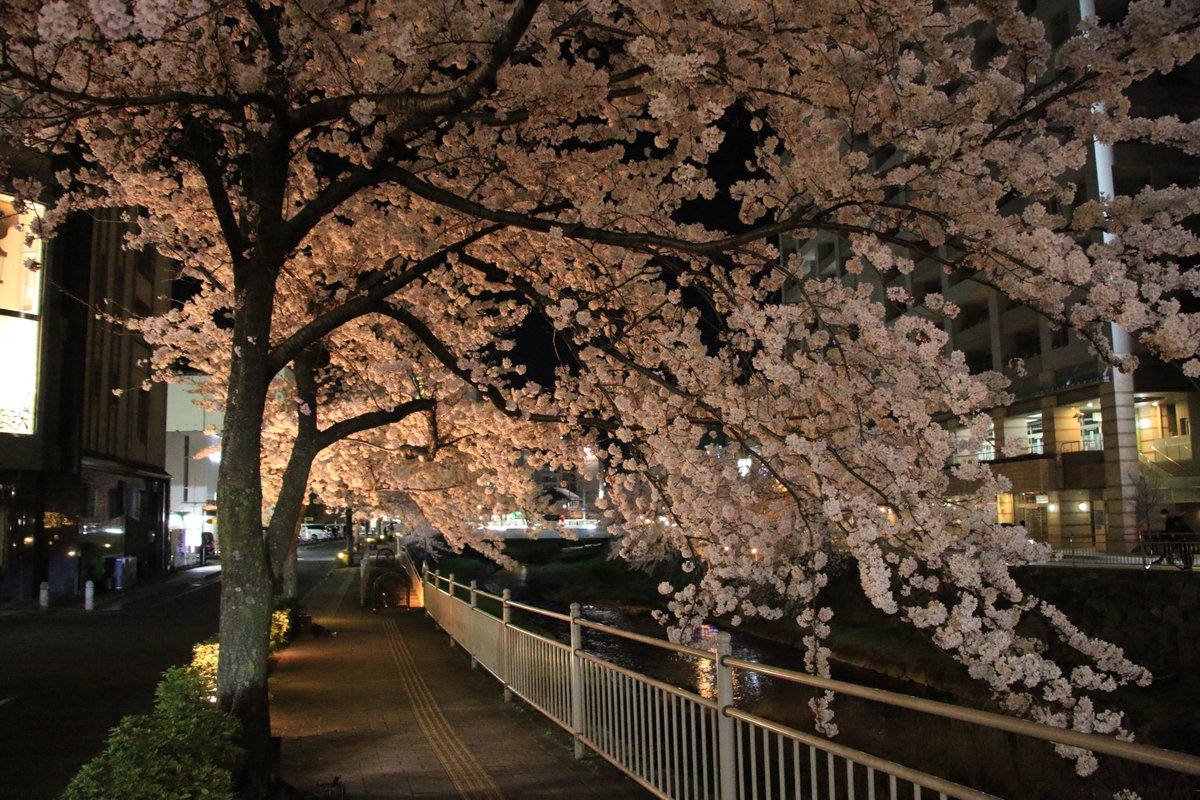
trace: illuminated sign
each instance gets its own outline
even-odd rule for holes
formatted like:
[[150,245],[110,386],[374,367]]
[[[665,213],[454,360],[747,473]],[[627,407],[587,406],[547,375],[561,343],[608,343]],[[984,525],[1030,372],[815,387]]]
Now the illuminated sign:
[[32,234],[32,223],[43,207],[28,203],[22,209],[11,196],[0,194],[0,349],[3,353],[3,379],[0,383],[0,433],[23,435],[33,434],[38,378],[38,361],[40,324],[42,241]]

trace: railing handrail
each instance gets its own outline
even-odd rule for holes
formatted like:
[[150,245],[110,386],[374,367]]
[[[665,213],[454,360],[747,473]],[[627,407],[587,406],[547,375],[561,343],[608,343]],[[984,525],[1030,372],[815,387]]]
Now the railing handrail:
[[474,589],[477,596],[497,601],[503,603],[504,599],[501,595],[493,594],[480,589]]
[[[537,633],[524,628],[509,624],[508,627],[519,632],[523,635],[558,649],[565,650],[571,650],[570,645],[546,635]],[[499,618],[494,618],[499,622]]]
[[[481,590],[475,589],[475,594],[505,603],[510,608],[569,623],[574,619],[580,626],[621,638],[640,642],[689,656],[711,661],[715,659],[715,654],[711,651],[662,640],[589,620],[583,617],[576,617],[512,600],[505,601],[502,596],[490,594]],[[437,588],[447,594],[452,594],[455,586],[466,586],[457,582],[448,589]],[[430,574],[431,579],[449,581],[448,577],[441,576],[435,572]]]
[[673,695],[681,697],[713,710],[719,710],[719,704],[714,700],[648,676],[617,664],[594,654],[581,650],[575,653],[583,660],[602,665],[613,672],[629,677]]
[[711,661],[715,660],[716,656],[712,651],[696,648],[617,628],[592,621],[582,617],[575,617],[574,620],[582,627],[598,631],[621,638],[639,642],[689,656]]
[[511,608],[543,616],[569,623],[571,620],[571,615],[552,611],[534,606],[509,600],[507,604]]
[[1123,741],[1112,737],[1057,727],[1015,717],[863,686],[736,658],[726,655],[721,661],[728,666],[822,689],[957,720],[1016,733],[1048,741],[1106,753],[1142,763],[1200,776],[1200,757],[1143,744]]

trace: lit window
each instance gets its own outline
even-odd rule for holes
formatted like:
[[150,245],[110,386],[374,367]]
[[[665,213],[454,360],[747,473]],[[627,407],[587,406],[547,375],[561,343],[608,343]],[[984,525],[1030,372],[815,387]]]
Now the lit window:
[[27,243],[33,221],[42,208],[29,205],[19,213],[13,197],[0,193],[0,342],[4,342],[5,378],[0,384],[0,433],[23,435],[33,434],[37,391],[40,321],[41,271],[26,267],[30,261],[40,265],[44,259],[41,239],[33,238]]

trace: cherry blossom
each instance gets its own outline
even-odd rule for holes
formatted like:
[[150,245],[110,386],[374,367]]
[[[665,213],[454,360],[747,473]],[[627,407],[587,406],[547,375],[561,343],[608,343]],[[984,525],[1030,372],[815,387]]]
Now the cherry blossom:
[[[1200,289],[1186,265],[1200,247],[1183,221],[1200,210],[1199,190],[1174,186],[1075,203],[1091,142],[1146,142],[1200,153],[1196,124],[1135,116],[1126,92],[1136,82],[1191,61],[1200,44],[1194,3],[1138,0],[1122,20],[1086,20],[1053,48],[1042,23],[1016,4],[812,3],[523,0],[225,3],[196,0],[13,0],[0,39],[0,132],[25,150],[69,156],[47,181],[46,232],[69,212],[112,207],[139,209],[131,247],[154,246],[200,288],[186,305],[136,326],[157,347],[152,362],[161,380],[183,359],[206,376],[206,400],[226,413],[219,492],[226,555],[218,694],[266,745],[266,636],[272,588],[308,487],[327,499],[390,508],[455,542],[495,552],[478,516],[531,505],[530,467],[578,468],[585,446],[601,457],[609,490],[602,506],[632,563],[674,558],[687,565],[688,585],[665,588],[676,633],[713,618],[793,617],[804,629],[809,670],[828,673],[827,633],[838,622],[821,598],[832,568],[852,568],[872,604],[913,624],[993,690],[1006,709],[1054,724],[1119,734],[1120,720],[1091,697],[1151,677],[1112,645],[1092,638],[1014,582],[1010,567],[1046,556],[1020,529],[997,525],[988,501],[1008,487],[982,463],[949,464],[957,448],[948,421],[982,444],[991,409],[1009,402],[1004,375],[971,373],[941,327],[958,310],[935,292],[918,300],[903,282],[919,266],[933,265],[989,286],[1080,334],[1119,369],[1132,369],[1135,357],[1112,349],[1107,327],[1118,322],[1148,354],[1200,375],[1199,319],[1180,302]],[[815,280],[786,242],[811,238],[843,243],[846,280]],[[1066,672],[1017,627],[1034,615],[1087,663]],[[824,731],[835,731],[828,697],[814,707]],[[553,376],[525,375],[553,358]],[[533,349],[521,334],[548,330]]]

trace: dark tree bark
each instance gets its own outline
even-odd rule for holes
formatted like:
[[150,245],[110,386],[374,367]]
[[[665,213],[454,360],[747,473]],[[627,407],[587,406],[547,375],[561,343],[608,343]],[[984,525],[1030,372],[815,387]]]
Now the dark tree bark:
[[235,316],[233,341],[241,357],[233,360],[222,443],[223,457],[218,479],[218,496],[223,544],[223,585],[220,615],[218,682],[219,703],[241,721],[247,761],[241,780],[244,798],[266,797],[271,769],[270,724],[267,689],[267,660],[273,597],[272,573],[262,525],[262,497],[260,464],[261,432],[267,386],[272,376],[264,369],[274,300],[275,271],[268,268],[243,268],[235,293],[236,300],[245,312]]

